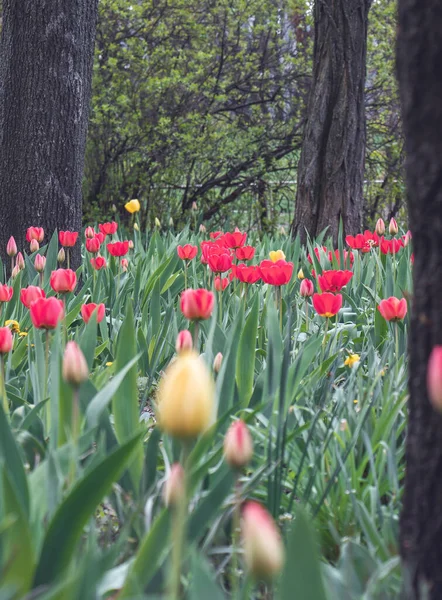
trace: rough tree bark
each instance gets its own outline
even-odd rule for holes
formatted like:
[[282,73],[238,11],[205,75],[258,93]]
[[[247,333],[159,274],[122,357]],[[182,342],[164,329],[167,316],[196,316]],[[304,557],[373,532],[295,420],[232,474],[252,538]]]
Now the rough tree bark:
[[[410,580],[407,598],[428,598],[434,600],[442,598],[442,416],[430,406],[426,388],[426,375],[428,358],[433,346],[442,344],[442,74],[442,3],[438,0],[399,0],[399,16],[397,62],[405,139],[409,218],[413,236],[414,262],[414,294],[409,345],[410,364],[409,381],[409,419],[406,452],[406,474],[400,537],[402,558]],[[429,595],[425,596],[419,589],[423,586],[429,586]]]
[[360,229],[362,217],[363,185],[365,157],[365,118],[364,91],[366,75],[366,60],[368,13],[372,0],[315,0],[315,29],[313,79],[308,106],[307,119],[298,170],[298,180],[294,220],[291,232],[299,234],[304,242],[307,233],[314,237],[326,228],[336,242],[341,216],[346,233],[354,234]]
[[49,237],[56,228],[79,231],[81,227],[82,197],[81,191],[92,77],[93,55],[98,0],[3,0],[3,20],[0,45],[0,254],[4,259],[7,240],[13,234],[20,249],[26,248],[25,233],[28,226],[42,226]]

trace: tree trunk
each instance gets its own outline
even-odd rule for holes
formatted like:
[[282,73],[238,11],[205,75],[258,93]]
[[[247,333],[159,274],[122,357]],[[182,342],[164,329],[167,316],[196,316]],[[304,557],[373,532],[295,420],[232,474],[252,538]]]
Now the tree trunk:
[[[28,226],[44,226],[47,241],[55,229],[80,231],[82,220],[82,198],[81,191],[92,77],[93,55],[98,0],[3,0],[3,21],[0,44],[0,254],[4,260],[6,244],[10,236],[14,235],[20,250],[27,249],[25,234]],[[79,244],[77,243],[77,262],[79,257]]]
[[442,80],[441,72],[442,56],[442,6],[440,0],[400,0],[397,59],[406,153],[406,174],[410,225],[413,234],[414,264],[414,295],[409,344],[410,365],[409,380],[409,420],[406,450],[406,474],[400,537],[402,558],[410,580],[407,598],[425,598],[420,587],[428,586],[430,600],[442,599],[442,572],[441,568],[442,544],[442,416],[430,406],[426,388],[426,375],[428,359],[433,346],[442,344]]
[[315,33],[313,79],[309,100],[307,118],[298,170],[298,179],[294,221],[291,232],[299,234],[304,242],[307,234],[315,236],[327,227],[336,243],[341,217],[346,233],[355,234],[361,226],[362,216],[364,168],[365,160],[365,120],[364,89],[365,85],[368,13],[372,0],[315,0]]

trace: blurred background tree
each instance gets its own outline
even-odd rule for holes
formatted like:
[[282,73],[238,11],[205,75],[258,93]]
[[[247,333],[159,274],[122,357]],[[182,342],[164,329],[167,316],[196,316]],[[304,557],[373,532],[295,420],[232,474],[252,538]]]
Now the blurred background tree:
[[[269,231],[281,225],[288,227],[293,218],[299,154],[306,117],[306,102],[312,73],[313,39],[312,3],[305,0],[219,0],[215,2],[208,0],[151,0],[141,3],[124,0],[102,0],[100,4],[95,59],[92,108],[87,149],[84,188],[86,220],[109,215],[114,204],[124,219],[123,203],[135,197],[142,201],[144,225],[153,225],[156,216],[167,227],[171,218],[176,227],[188,221],[192,204],[196,202],[199,222],[213,218],[212,227],[227,220]],[[369,226],[380,213],[387,217],[403,210],[402,139],[394,71],[395,1],[380,0],[373,3],[369,17],[366,94],[367,146],[364,194],[364,219]]]

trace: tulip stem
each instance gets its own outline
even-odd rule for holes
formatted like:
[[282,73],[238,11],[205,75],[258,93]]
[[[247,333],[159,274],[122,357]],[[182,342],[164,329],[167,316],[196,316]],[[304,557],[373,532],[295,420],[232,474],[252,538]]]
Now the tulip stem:
[[186,290],[188,287],[188,276],[187,269],[188,271],[187,261],[183,261],[184,263],[184,289]]
[[239,538],[240,522],[241,500],[241,487],[239,477],[239,473],[236,472],[235,481],[234,508],[232,522],[232,549],[231,572],[230,571],[231,579],[231,596],[234,600],[238,595],[239,584],[238,563],[238,554]]
[[329,324],[329,318],[326,318],[324,333],[321,352],[321,364],[322,364],[324,357],[326,342]]
[[11,259],[11,275],[12,277],[12,273],[14,268],[14,256],[12,256]]
[[184,482],[182,495],[179,500],[174,510],[172,521],[172,566],[170,576],[170,600],[179,600],[180,596],[181,578],[181,567],[183,551],[186,536],[187,522],[187,511],[188,503],[187,499],[188,479],[188,460],[189,448],[187,444],[183,444],[182,461],[184,472]]
[[9,405],[6,392],[5,379],[5,361],[4,356],[2,353],[0,356],[0,370],[1,386],[0,386],[3,404],[3,409],[6,415],[9,414]]
[[305,312],[306,326],[306,330],[308,333],[309,325],[309,312],[308,301],[306,297],[305,302]]
[[222,285],[221,288],[219,292],[219,322],[221,326],[222,324],[223,315],[222,296]]
[[66,254],[67,258],[67,268],[70,269],[70,249],[68,246]]
[[[42,400],[45,400],[47,397],[48,389],[49,367],[49,345],[50,337],[49,339],[50,334],[48,328],[45,331],[45,373],[44,390],[44,394]],[[50,406],[48,402],[44,408],[46,419],[45,418],[46,424],[46,436],[49,436],[50,422]]]
[[198,351],[199,346],[198,342],[199,334],[199,321],[195,320],[194,322],[193,335],[193,345],[196,351]]
[[396,320],[395,327],[395,343],[396,363],[396,378],[397,380],[399,369],[399,328],[398,323]]

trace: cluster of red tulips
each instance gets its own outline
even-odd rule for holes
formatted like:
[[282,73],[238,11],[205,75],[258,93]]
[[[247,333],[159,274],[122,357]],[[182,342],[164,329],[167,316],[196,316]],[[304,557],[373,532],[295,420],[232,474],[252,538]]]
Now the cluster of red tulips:
[[391,237],[390,239],[385,238],[386,227],[383,219],[378,219],[374,233],[367,230],[363,233],[352,236],[350,235],[346,236],[346,242],[349,247],[355,250],[359,250],[364,253],[370,252],[374,248],[379,248],[382,254],[395,254],[408,245],[411,239],[411,233],[409,230],[406,234],[399,238],[393,237],[398,234],[398,226],[396,221],[393,217],[390,221],[388,231]]

